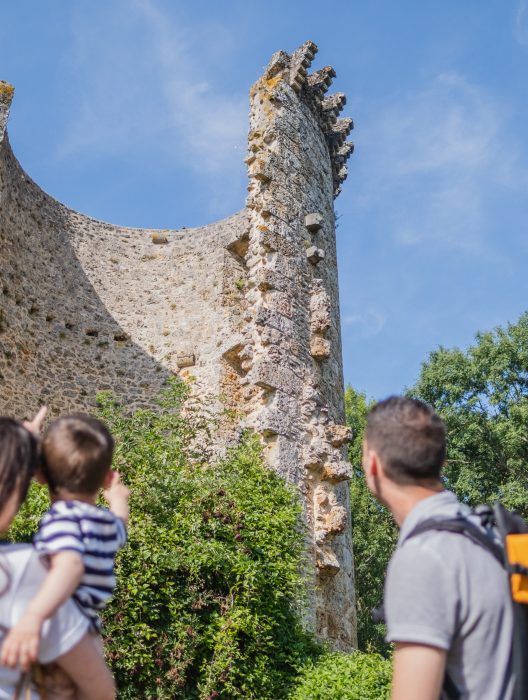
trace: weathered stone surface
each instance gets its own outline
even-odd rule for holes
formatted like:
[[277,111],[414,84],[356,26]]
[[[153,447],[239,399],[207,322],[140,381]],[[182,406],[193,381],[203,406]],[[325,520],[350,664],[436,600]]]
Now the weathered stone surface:
[[191,353],[184,354],[178,354],[176,361],[178,368],[184,368],[194,366],[196,361],[195,359],[195,355]]
[[311,246],[307,249],[306,254],[307,258],[311,263],[315,265],[324,259],[325,255],[324,250],[315,247],[315,246]]
[[4,130],[14,89],[0,81],[0,411],[25,417],[45,402],[53,413],[92,409],[97,391],[110,390],[131,409],[146,406],[173,373],[192,378],[193,395],[219,397],[212,409],[233,408],[239,422],[225,425],[225,442],[236,438],[241,427],[251,427],[261,435],[266,463],[299,489],[303,503],[311,563],[312,616],[308,621],[321,638],[330,640],[336,648],[350,650],[356,644],[352,553],[347,479],[351,476],[344,445],[349,436],[345,425],[333,201],[346,175],[345,162],[354,147],[344,140],[352,127],[352,120],[337,118],[345,103],[344,94],[325,95],[336,73],[329,66],[311,75],[307,73],[318,47],[308,41],[294,53],[276,52],[264,74],[250,90],[250,126],[247,159],[249,181],[246,209],[227,219],[198,229],[162,231],[116,227],[69,210],[40,190],[22,170],[11,150]]
[[324,465],[321,478],[335,483],[351,479],[352,474],[352,470],[349,462],[342,460],[335,462],[329,462]]
[[316,232],[321,229],[323,222],[323,218],[321,214],[316,212],[317,213],[310,213],[305,216],[305,225],[308,230],[312,232]]
[[313,358],[318,360],[322,360],[326,359],[330,356],[331,352],[331,345],[329,340],[320,336],[314,336],[310,342],[310,352]]
[[156,231],[152,233],[152,242],[155,244],[164,244],[168,243],[168,239],[166,234],[160,231]]

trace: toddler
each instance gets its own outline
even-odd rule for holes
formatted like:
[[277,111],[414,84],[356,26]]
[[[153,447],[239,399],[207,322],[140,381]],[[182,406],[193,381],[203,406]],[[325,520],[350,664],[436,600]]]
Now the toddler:
[[[43,623],[71,596],[80,609],[90,620],[94,632],[100,632],[99,613],[115,588],[114,559],[117,552],[126,542],[129,490],[123,485],[117,472],[112,471],[113,439],[104,425],[96,419],[85,415],[72,415],[59,418],[50,425],[42,440],[42,461],[40,479],[48,485],[52,506],[43,517],[34,543],[37,550],[46,560],[49,570],[44,582],[20,620],[9,632],[2,646],[0,662],[11,667],[19,663],[24,669],[37,658],[40,633]],[[96,501],[101,487],[110,509],[97,506]]]

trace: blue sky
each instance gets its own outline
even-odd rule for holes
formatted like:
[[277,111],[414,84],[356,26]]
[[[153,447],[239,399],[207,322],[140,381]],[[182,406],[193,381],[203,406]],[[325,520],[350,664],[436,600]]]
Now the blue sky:
[[376,399],[412,385],[427,354],[439,345],[466,347],[476,332],[515,320],[527,308],[528,200],[528,0],[377,0],[324,2],[129,0],[3,0],[0,21],[0,77],[16,85],[9,130],[15,152],[27,172],[50,194],[81,212],[121,225],[172,228],[205,224],[233,213],[244,206],[246,179],[244,163],[249,89],[276,49],[292,50],[309,38],[320,48],[314,67],[332,64],[338,73],[332,89],[347,93],[346,115],[354,117],[356,151],[349,162],[349,177],[336,203],[345,380]]

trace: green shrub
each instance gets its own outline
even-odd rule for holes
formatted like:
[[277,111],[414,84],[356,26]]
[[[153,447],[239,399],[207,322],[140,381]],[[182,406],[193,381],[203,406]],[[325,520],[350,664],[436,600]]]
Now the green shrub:
[[369,654],[357,652],[352,654],[330,653],[324,655],[316,662],[310,661],[304,668],[297,687],[291,696],[291,700],[384,700],[390,698],[391,662],[376,654]]
[[116,676],[122,699],[153,698],[238,698],[266,700],[286,697],[296,670],[317,648],[301,624],[304,587],[300,574],[303,548],[299,501],[293,490],[263,465],[257,439],[247,434],[221,461],[210,460],[209,424],[197,421],[192,414],[182,415],[181,407],[187,394],[184,384],[174,383],[161,399],[160,410],[141,410],[128,417],[110,397],[102,398],[101,415],[111,428],[117,442],[115,465],[131,489],[131,515],[128,545],[119,557],[117,568],[118,588],[104,615],[106,650]]

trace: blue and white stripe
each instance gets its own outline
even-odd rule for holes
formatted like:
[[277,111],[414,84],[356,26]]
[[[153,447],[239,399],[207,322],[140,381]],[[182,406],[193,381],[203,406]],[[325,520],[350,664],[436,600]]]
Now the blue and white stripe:
[[102,609],[115,588],[114,561],[116,553],[126,543],[126,528],[122,520],[106,509],[80,501],[56,501],[42,519],[34,543],[37,550],[43,554],[50,555],[67,550],[79,552],[82,557],[85,569],[79,587],[73,596],[83,612],[90,618],[96,630],[100,628],[97,612]]

